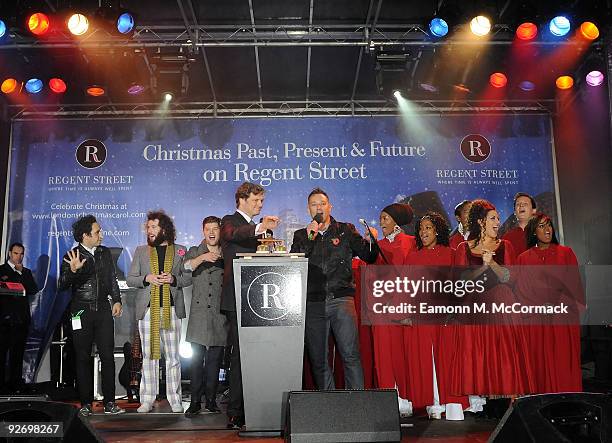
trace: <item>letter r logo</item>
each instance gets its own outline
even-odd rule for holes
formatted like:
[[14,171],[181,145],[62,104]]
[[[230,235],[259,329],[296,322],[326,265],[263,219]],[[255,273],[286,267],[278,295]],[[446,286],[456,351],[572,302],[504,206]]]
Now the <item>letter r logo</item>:
[[99,168],[105,162],[107,155],[107,149],[101,141],[93,139],[89,139],[82,142],[77,148],[75,153],[77,162],[83,167],[89,169]]
[[460,145],[460,149],[462,154],[465,159],[473,163],[479,163],[484,161],[491,155],[491,144],[485,137],[479,134],[470,134],[463,138]]

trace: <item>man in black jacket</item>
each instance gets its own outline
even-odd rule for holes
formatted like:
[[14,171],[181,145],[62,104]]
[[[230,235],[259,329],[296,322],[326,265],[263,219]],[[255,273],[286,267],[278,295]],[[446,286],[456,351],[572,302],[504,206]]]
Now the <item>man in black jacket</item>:
[[59,285],[61,290],[71,289],[72,297],[70,307],[75,351],[77,380],[81,405],[80,414],[84,416],[92,415],[93,387],[91,360],[92,343],[96,343],[101,360],[102,370],[102,390],[104,398],[104,414],[118,414],[126,412],[115,404],[114,318],[121,315],[122,311],[121,297],[116,277],[116,273],[110,250],[100,244],[103,238],[100,226],[93,215],[87,215],[78,219],[72,226],[74,239],[80,244],[65,254],[62,265]]
[[308,209],[313,220],[308,226],[295,232],[291,252],[303,252],[308,259],[307,305],[306,312],[305,339],[317,388],[321,390],[335,389],[334,378],[328,363],[328,343],[330,328],[334,335],[335,341],[343,361],[346,389],[364,389],[363,371],[360,358],[356,311],[354,301],[355,286],[352,270],[352,258],[358,256],[369,264],[375,261],[379,251],[376,244],[371,244],[360,235],[352,224],[339,222],[331,217],[332,206],[325,191],[317,187],[308,195]]
[[237,316],[235,303],[234,284],[233,261],[241,251],[255,253],[259,244],[258,238],[268,230],[272,230],[278,225],[279,219],[275,216],[264,216],[259,224],[252,219],[259,214],[263,206],[265,194],[264,188],[257,184],[246,182],[239,186],[235,194],[235,198],[237,210],[234,214],[230,214],[223,217],[221,225],[221,244],[225,266],[220,309],[225,313],[229,322],[228,345],[232,347],[229,380],[229,400],[227,410],[227,414],[229,418],[228,428],[241,428],[244,424],[244,417],[242,383],[239,348]]
[[[0,391],[7,393],[17,393],[23,385],[22,373],[23,369],[23,358],[30,322],[30,302],[29,298],[38,292],[38,288],[31,271],[23,265],[25,248],[23,244],[16,242],[10,245],[8,258],[7,262],[0,267],[0,281],[4,282],[21,283],[25,289],[25,296],[17,295],[0,295],[0,334],[4,337],[0,342]],[[5,363],[8,356],[8,374],[5,370]]]

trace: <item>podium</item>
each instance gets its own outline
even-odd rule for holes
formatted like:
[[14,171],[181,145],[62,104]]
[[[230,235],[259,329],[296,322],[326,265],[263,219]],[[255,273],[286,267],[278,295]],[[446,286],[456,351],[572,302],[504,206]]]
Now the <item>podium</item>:
[[234,260],[233,265],[243,389],[246,436],[278,434],[284,427],[286,402],[289,391],[302,390],[302,380],[306,294],[308,260],[301,254],[239,254],[240,258]]

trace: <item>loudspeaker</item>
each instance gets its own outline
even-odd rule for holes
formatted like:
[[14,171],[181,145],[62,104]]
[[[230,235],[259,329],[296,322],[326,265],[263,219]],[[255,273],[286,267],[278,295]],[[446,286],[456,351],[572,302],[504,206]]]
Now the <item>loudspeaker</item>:
[[[0,401],[0,422],[19,422],[38,423],[59,422],[63,422],[63,437],[61,441],[85,443],[86,442],[104,442],[96,433],[96,432],[86,419],[82,419],[78,414],[78,408],[70,404],[55,402],[37,400],[25,401],[9,401]],[[44,439],[32,439],[32,441],[47,441]],[[60,441],[56,439],[50,439],[49,441]],[[30,441],[27,438],[23,441]]]
[[499,443],[512,442],[562,443],[599,442],[603,443],[612,441],[612,396],[608,394],[584,393],[565,393],[561,394],[546,394],[523,397],[516,400],[507,411],[490,437],[489,442]]
[[397,394],[395,390],[341,390],[336,391],[300,391],[290,392],[288,398],[285,440],[294,443],[345,442],[399,442],[401,438],[399,411]]

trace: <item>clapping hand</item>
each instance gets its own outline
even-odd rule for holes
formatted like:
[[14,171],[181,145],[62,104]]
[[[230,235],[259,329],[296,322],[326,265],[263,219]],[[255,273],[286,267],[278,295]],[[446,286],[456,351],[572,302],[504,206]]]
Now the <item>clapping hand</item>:
[[86,261],[86,258],[80,260],[80,253],[78,249],[76,251],[70,250],[66,253],[70,259],[64,258],[64,262],[68,263],[72,272],[75,273],[82,268]]

